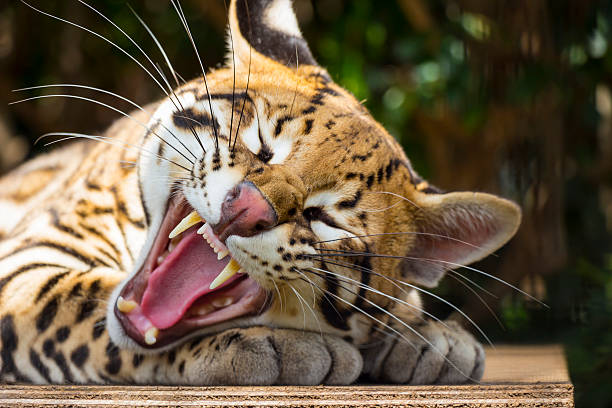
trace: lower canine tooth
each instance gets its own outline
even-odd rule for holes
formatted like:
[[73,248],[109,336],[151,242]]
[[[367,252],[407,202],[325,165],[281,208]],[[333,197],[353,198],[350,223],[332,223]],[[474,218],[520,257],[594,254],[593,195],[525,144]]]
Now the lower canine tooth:
[[225,267],[219,274],[211,283],[209,287],[211,290],[217,288],[229,279],[241,269],[240,265],[233,259],[232,258],[228,264]]
[[127,300],[125,299],[121,296],[119,296],[117,300],[117,309],[122,313],[130,313],[133,309],[137,307],[138,305],[135,301],[131,300]]
[[170,232],[169,237],[171,239],[179,235],[188,229],[192,226],[202,221],[202,219],[196,211],[193,211],[189,214],[179,222],[174,229]]
[[151,345],[155,344],[157,340],[156,338],[159,334],[159,330],[154,327],[150,327],[145,333],[145,343],[149,345]]
[[220,260],[226,257],[229,253],[229,251],[227,250],[222,251],[218,252],[217,257],[218,255],[218,260]]

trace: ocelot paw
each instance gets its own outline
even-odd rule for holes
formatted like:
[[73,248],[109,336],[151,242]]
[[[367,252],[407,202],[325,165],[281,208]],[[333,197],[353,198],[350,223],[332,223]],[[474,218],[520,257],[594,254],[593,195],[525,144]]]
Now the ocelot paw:
[[398,337],[386,339],[376,347],[367,348],[362,351],[364,358],[364,371],[372,380],[402,384],[459,384],[477,381],[481,380],[484,370],[485,353],[481,345],[476,341],[474,337],[454,321],[447,321],[443,323],[432,321],[415,328],[422,337],[412,332],[403,332],[404,338]]
[[[252,327],[243,329],[231,329],[202,339],[198,345],[189,350],[191,358],[186,365],[184,373],[184,381],[191,384],[214,385],[312,385],[325,384],[334,385],[349,384],[355,381],[362,371],[363,362],[360,353],[354,346],[335,336],[297,330]],[[186,344],[187,349],[192,346]]]

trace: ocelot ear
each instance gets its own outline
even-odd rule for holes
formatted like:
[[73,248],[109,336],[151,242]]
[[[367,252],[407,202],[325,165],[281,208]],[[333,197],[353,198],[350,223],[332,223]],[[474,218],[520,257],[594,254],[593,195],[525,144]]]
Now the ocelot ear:
[[410,259],[403,261],[401,266],[402,276],[414,283],[429,287],[435,287],[446,271],[478,261],[504,245],[517,231],[521,218],[521,210],[515,203],[490,194],[467,192],[456,192],[443,194],[419,194],[417,203],[420,208],[415,210],[416,228],[415,240],[407,255]]
[[[311,53],[307,43],[302,37],[292,5],[292,0],[231,0],[229,12],[228,59],[230,66],[235,58],[237,69],[247,70],[250,62],[253,69],[262,70],[265,63],[273,61],[293,69],[297,66],[318,66]],[[234,52],[232,56],[232,44]]]

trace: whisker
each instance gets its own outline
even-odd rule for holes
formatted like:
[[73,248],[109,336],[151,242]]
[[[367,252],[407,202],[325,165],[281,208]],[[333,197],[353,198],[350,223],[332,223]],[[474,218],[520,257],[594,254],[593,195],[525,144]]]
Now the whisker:
[[[77,84],[62,83],[60,84],[52,84],[33,86],[13,90],[13,92],[17,92],[31,90],[58,87],[68,87],[91,90],[98,92],[107,94],[124,101],[135,107],[146,114],[151,120],[154,116],[151,114],[140,105],[126,97],[107,90],[95,87]],[[197,160],[197,158],[185,144],[168,128],[164,124],[160,122],[160,125],[180,144],[186,151],[190,153],[193,158]]]
[[[414,328],[390,312],[389,312],[375,303],[343,286],[339,285],[342,289],[359,297],[382,312],[396,321],[409,330],[418,337],[432,349],[439,353],[448,364],[462,374],[465,378],[476,381],[466,374],[449,359],[432,343]],[[338,296],[328,291],[328,293],[338,299],[340,299],[344,302],[359,310],[357,306],[353,305],[349,302]],[[416,351],[416,347],[406,337],[402,335],[403,338],[407,340]],[[401,334],[398,332],[390,326],[386,326]]]
[[543,306],[549,309],[549,306],[531,295],[511,284],[499,278],[485,272],[469,266],[448,261],[427,258],[382,254],[376,254],[364,252],[351,252],[339,250],[318,249],[321,251],[335,251],[340,253],[332,254],[320,254],[317,256],[339,256],[337,257],[346,256],[359,256],[376,257],[394,259],[403,259],[434,263],[441,263],[457,267],[461,267],[481,274],[497,281],[513,289]]
[[[466,314],[461,309],[445,299],[431,292],[414,285],[408,283],[399,279],[392,278],[388,277],[398,283],[414,289],[422,293],[424,293],[442,302],[451,307],[459,313],[471,323],[475,327],[491,346],[493,346],[493,344],[489,338],[479,326]],[[384,277],[385,276],[373,270],[368,268],[360,267],[362,271],[366,271],[380,277]],[[357,265],[345,264],[339,263],[338,266],[355,269]],[[326,260],[325,262],[334,263]]]
[[79,139],[85,139],[94,140],[103,143],[105,143],[116,146],[120,146],[120,144],[126,145],[139,151],[152,155],[152,156],[169,162],[185,170],[190,174],[190,170],[189,169],[170,159],[144,149],[141,147],[117,140],[104,136],[97,136],[78,133],[70,132],[50,132],[52,133],[47,133],[39,137],[35,142],[36,143],[43,138],[51,136],[67,136],[69,137],[47,143],[43,146],[48,146],[68,140]]
[[141,126],[146,130],[150,132],[160,139],[161,141],[165,143],[179,154],[186,160],[193,165],[195,163],[188,158],[173,145],[168,142],[160,136],[149,127],[145,124],[128,114],[123,111],[105,103],[89,98],[76,95],[64,94],[52,94],[48,95],[41,95],[33,97],[23,99],[9,103],[11,105],[25,102],[33,100],[49,98],[56,97],[62,97],[82,100],[97,104],[107,108],[116,112],[132,120]]
[[127,56],[139,66],[148,75],[167,96],[169,96],[166,90],[155,76],[139,61],[124,49],[107,38],[99,34],[94,31],[73,22],[54,15],[41,10],[35,7],[28,3],[24,0],[20,0],[23,4],[35,11],[41,14],[54,19],[73,26],[85,31],[101,39],[108,43],[120,51]]
[[454,279],[473,293],[487,309],[491,314],[503,330],[505,330],[505,327],[498,317],[497,315],[491,308],[488,304],[474,289],[454,275],[455,274],[450,274],[449,276]]
[[[318,325],[321,336],[322,337],[323,337],[323,333],[321,325],[318,317],[315,312],[306,301],[294,287],[288,281],[287,283],[289,286],[300,300],[300,304],[303,302],[309,309],[311,313]],[[305,312],[303,306],[302,307],[302,308],[304,316],[304,328],[305,326],[305,318],[306,320]]]
[[[416,306],[410,303],[378,290],[368,285],[341,274],[339,274],[326,270],[314,267],[309,267],[309,269],[313,269],[326,274],[330,274],[346,282],[347,280],[355,284],[359,287],[369,291],[380,295],[394,301],[402,304],[418,311],[437,321],[448,328],[448,327],[443,321],[432,314],[427,312],[423,309]],[[322,275],[316,274],[319,276],[323,277]]]
[[[289,113],[289,117],[291,117],[292,112],[296,98],[297,94],[298,86],[298,81],[296,81],[296,82],[293,99],[292,102]],[[297,43],[295,44],[295,48],[296,54],[295,52],[296,58],[296,75],[299,75],[299,56],[297,47]]]
[[[155,69],[165,83],[169,92],[163,88],[162,90],[178,111],[177,101],[183,111],[184,109],[180,100],[174,91],[163,71],[154,63],[146,52],[122,29],[110,19],[98,10],[82,0],[76,0],[90,9],[103,18],[124,35],[144,56]],[[130,8],[135,15],[144,25],[144,23],[131,7]],[[176,103],[172,98],[169,93],[170,92],[176,98]],[[192,132],[199,141],[199,138],[192,128]],[[203,146],[201,146],[204,152],[205,152]],[[145,28],[148,29],[145,24]]]
[[[236,79],[236,71],[235,52],[233,39],[233,35],[231,27],[231,24],[228,23],[228,27],[229,31],[230,39],[232,54],[233,81],[232,92],[232,103],[230,125],[230,129],[229,134],[230,136],[228,142],[228,150],[231,146],[231,138],[233,127],[234,111],[235,101]],[[223,2],[226,14],[229,16],[226,0],[223,0]]]
[[216,146],[217,151],[218,149],[218,132],[216,127],[215,122],[214,112],[212,106],[212,99],[209,90],[205,70],[196,45],[181,6],[179,0],[170,0],[175,9],[182,23],[190,41],[194,50],[198,60],[201,68],[207,94],[211,116],[213,129],[215,136]]
[[496,299],[500,298],[499,297],[493,293],[489,291],[482,286],[472,280],[468,278],[464,275],[460,273],[455,270],[449,268],[448,270],[447,268],[447,272],[452,273],[457,276],[468,282],[477,288],[483,291],[483,292]]
[[386,194],[391,195],[395,197],[399,198],[407,202],[408,202],[414,206],[419,209],[421,209],[418,205],[411,200],[407,198],[396,193],[385,191],[369,191],[365,193],[376,194]]
[[313,242],[314,244],[318,244],[338,241],[359,238],[363,238],[379,236],[394,235],[417,235],[430,236],[438,238],[441,238],[456,242],[472,247],[476,249],[484,249],[481,247],[462,240],[445,235],[425,232],[411,231],[405,232],[395,232],[377,233],[361,235],[350,236],[327,240]]
[[177,87],[181,86],[177,77],[177,74],[168,57],[163,47],[155,35],[152,31],[144,21],[129,4],[127,6],[145,29],[153,40],[158,48],[164,59],[166,64],[168,67],[175,81]]
[[274,280],[272,280],[273,285],[274,285],[278,295],[280,304],[281,312],[283,311],[283,305],[280,291],[278,287],[278,286]]
[[[250,80],[251,72],[252,52],[252,48],[249,43],[249,59],[247,81],[246,88],[240,115],[234,138],[234,142],[232,146],[232,152],[234,151],[238,136],[241,123],[243,116],[245,106],[248,95]],[[249,35],[252,39],[252,30],[248,5],[249,4],[245,1],[244,6],[245,4],[247,15],[247,20],[249,24]],[[230,137],[231,140],[231,134]]]

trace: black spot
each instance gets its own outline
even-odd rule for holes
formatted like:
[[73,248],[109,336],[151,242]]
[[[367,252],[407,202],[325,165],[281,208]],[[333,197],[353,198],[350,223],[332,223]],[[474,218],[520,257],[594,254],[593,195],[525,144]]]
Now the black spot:
[[32,365],[45,380],[48,384],[52,382],[49,374],[49,370],[44,364],[41,360],[39,355],[32,349],[30,349],[29,357],[31,365]]
[[377,176],[377,181],[379,184],[382,180],[383,176],[383,171],[384,171],[382,167],[378,169]]
[[236,332],[226,336],[225,341],[225,346],[226,348],[230,346],[234,341],[239,341],[243,339],[243,337],[241,333],[240,332]]
[[324,124],[327,129],[331,129],[336,123],[335,121],[331,120],[330,120]]
[[94,323],[92,332],[92,336],[94,340],[99,338],[104,333],[105,329],[105,324],[106,320],[105,318],[101,318]]
[[203,341],[205,337],[204,336],[200,336],[198,337],[197,337],[191,342],[189,346],[189,350],[192,350]]
[[96,307],[97,303],[97,295],[100,289],[101,281],[98,279],[91,283],[91,285],[89,289],[87,299],[81,303],[78,314],[76,320],[77,323],[82,321],[87,318],[91,316]]
[[277,121],[274,133],[275,137],[279,136],[282,131],[283,126],[286,122],[294,119],[293,117],[289,116],[286,116],[282,117]]
[[361,191],[357,191],[357,192],[352,200],[345,200],[338,203],[338,208],[345,209],[350,208],[354,208],[360,200],[362,195]]
[[289,253],[285,253],[284,255],[283,253],[282,259],[287,262],[292,260],[292,255]]
[[17,380],[24,382],[28,379],[20,373],[15,364],[13,357],[13,353],[17,348],[18,338],[15,332],[14,324],[12,315],[5,315],[0,322],[0,339],[2,342],[2,348],[0,352],[2,363],[1,373],[10,373],[14,374]]
[[318,207],[308,207],[303,211],[303,215],[306,220],[311,221],[315,220],[321,217],[321,216],[323,212],[322,208]]
[[80,369],[89,357],[90,351],[88,345],[84,344],[72,351],[70,358],[74,365]]
[[185,360],[181,361],[181,362],[178,367],[178,371],[180,375],[183,375],[185,367]]
[[349,173],[345,176],[346,181],[347,180],[351,180],[359,176],[358,175],[357,173],[351,173],[353,172]]
[[303,114],[307,114],[314,113],[316,111],[316,107],[314,106],[310,106],[302,111]]
[[[203,128],[213,126],[213,122],[208,112],[203,111],[201,112],[196,112],[193,108],[188,108],[181,111],[175,111],[173,114],[173,122],[175,126],[182,129]],[[215,119],[214,125],[217,130],[219,125]]]
[[69,298],[71,298],[81,294],[82,287],[82,283],[80,282],[79,282],[75,284],[71,290],[68,295]]
[[61,326],[56,332],[56,339],[59,343],[63,342],[69,337],[70,333],[70,328],[66,326]]
[[288,210],[288,215],[291,216],[295,216],[296,212],[297,212],[296,208],[292,208]]
[[357,161],[357,160],[361,161],[365,161],[370,157],[372,153],[370,152],[366,153],[368,154],[362,155],[356,154],[351,157],[352,161]]
[[275,271],[279,272],[283,270],[283,267],[282,266],[277,264],[278,265],[274,265],[273,268]]
[[53,358],[56,364],[59,368],[62,373],[64,378],[64,382],[68,382],[69,383],[73,382],[73,379],[72,374],[69,368],[66,360],[62,352],[56,352]]
[[141,354],[134,354],[132,361],[133,367],[136,368],[141,364],[144,359],[144,356]]
[[36,326],[39,332],[40,333],[44,332],[51,324],[57,313],[59,304],[59,300],[57,296],[56,296],[49,300],[46,304],[42,310],[39,314],[36,321]]
[[105,366],[105,369],[109,374],[114,375],[118,373],[121,369],[122,363],[121,359],[119,355],[119,350],[117,346],[110,340],[106,348],[106,354],[109,358],[109,360]]
[[50,339],[46,339],[43,343],[42,349],[45,356],[49,358],[55,354],[55,345],[54,341]]
[[374,175],[372,174],[370,174],[367,179],[366,184],[368,188],[371,188],[372,184],[373,186],[374,179]]
[[289,242],[290,245],[292,246],[296,244],[296,240],[293,238],[291,238]]
[[262,143],[261,147],[258,153],[257,154],[258,159],[263,162],[267,163],[273,158],[274,154],[267,145]]
[[307,135],[311,132],[313,125],[313,119],[309,119],[305,121],[305,127],[304,134]]
[[174,364],[174,363],[176,359],[176,352],[175,350],[171,350],[168,354],[167,359],[168,357],[168,362],[170,365]]

